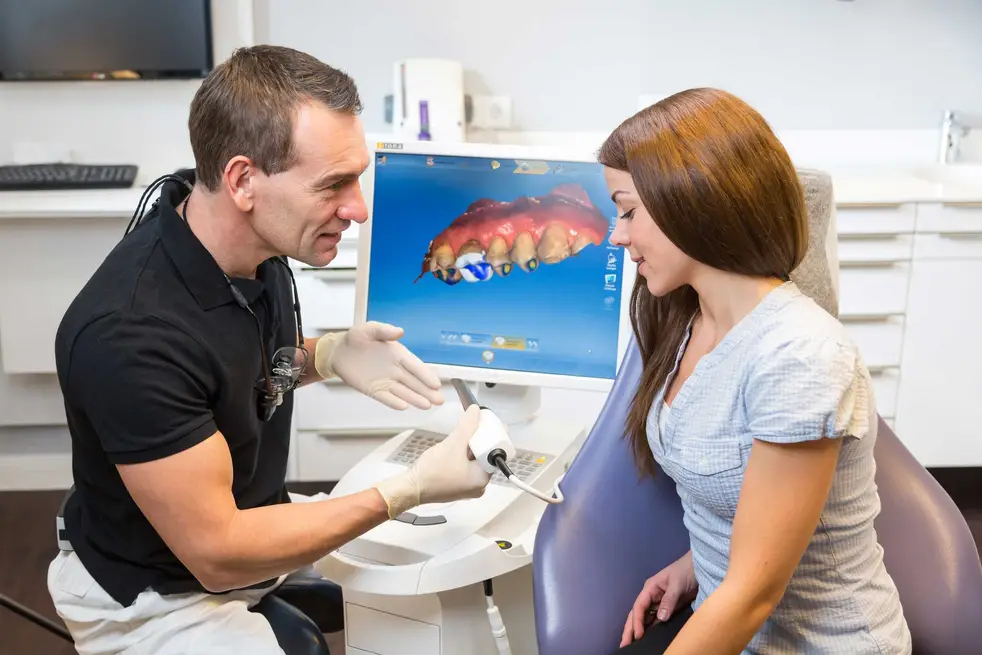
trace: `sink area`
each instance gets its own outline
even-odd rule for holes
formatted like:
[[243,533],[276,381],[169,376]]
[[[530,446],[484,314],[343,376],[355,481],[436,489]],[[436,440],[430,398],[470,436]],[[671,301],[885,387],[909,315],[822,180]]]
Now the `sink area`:
[[970,200],[982,202],[982,163],[960,163],[956,164],[937,164],[918,166],[911,171],[914,176],[935,186],[938,193],[946,200],[957,201],[961,200],[966,201]]

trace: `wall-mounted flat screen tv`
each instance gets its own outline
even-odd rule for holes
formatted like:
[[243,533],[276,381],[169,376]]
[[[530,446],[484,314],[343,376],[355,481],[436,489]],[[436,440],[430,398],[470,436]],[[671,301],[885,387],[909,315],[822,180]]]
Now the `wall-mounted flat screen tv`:
[[197,79],[206,76],[213,66],[210,0],[0,0],[0,80],[98,80]]

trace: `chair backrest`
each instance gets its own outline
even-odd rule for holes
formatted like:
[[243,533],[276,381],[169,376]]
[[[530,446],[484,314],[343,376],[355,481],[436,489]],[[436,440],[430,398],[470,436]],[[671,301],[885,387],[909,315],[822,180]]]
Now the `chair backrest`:
[[[636,344],[631,344],[599,417],[563,481],[564,503],[547,507],[538,528],[533,559],[535,616],[540,655],[603,653],[615,651],[627,613],[644,580],[684,553],[689,546],[680,503],[673,482],[658,468],[655,477],[639,481],[624,432],[629,404],[639,381],[641,364]],[[886,553],[887,567],[897,582],[916,643],[953,645],[970,641],[974,649],[981,641],[964,621],[966,616],[982,627],[980,581],[982,575],[967,526],[950,499],[883,424],[876,452],[882,511],[875,524]],[[833,315],[838,315],[838,265],[835,249],[834,203],[830,176],[819,171],[799,170],[806,200],[811,236],[807,257],[791,277],[800,288]],[[941,605],[932,606],[933,588],[946,586],[937,598]],[[911,533],[934,533],[911,540]],[[929,652],[960,653],[957,649]],[[945,546],[950,538],[959,544]],[[971,580],[969,590],[961,580]]]

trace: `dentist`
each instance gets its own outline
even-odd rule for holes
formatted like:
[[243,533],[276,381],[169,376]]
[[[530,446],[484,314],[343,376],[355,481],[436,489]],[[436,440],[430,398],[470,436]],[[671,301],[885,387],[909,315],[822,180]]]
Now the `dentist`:
[[[72,440],[75,489],[63,513],[70,547],[60,551],[49,567],[48,585],[55,607],[82,653],[282,653],[268,621],[250,608],[292,576],[311,575],[311,564],[361,534],[419,504],[482,496],[490,477],[468,457],[467,442],[477,427],[477,407],[470,409],[446,440],[421,455],[415,467],[364,492],[321,501],[291,503],[285,487],[294,388],[333,376],[395,410],[442,404],[439,379],[400,343],[400,328],[372,322],[317,339],[305,338],[287,256],[319,268],[333,261],[343,230],[368,218],[358,179],[369,163],[356,86],[347,75],[301,52],[282,47],[258,46],[237,51],[204,80],[190,106],[189,131],[196,169],[163,188],[160,201],[110,253],[67,310],[56,337],[57,368]],[[341,606],[330,608],[340,624]]]

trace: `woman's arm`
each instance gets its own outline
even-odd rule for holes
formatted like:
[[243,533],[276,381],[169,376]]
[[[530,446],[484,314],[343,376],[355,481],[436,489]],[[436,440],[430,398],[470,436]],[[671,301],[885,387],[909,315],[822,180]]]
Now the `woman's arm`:
[[749,372],[744,401],[747,418],[746,430],[753,440],[733,523],[727,572],[722,582],[694,612],[667,652],[673,655],[704,653],[741,653],[777,606],[815,531],[832,484],[844,437],[865,438],[870,424],[869,392],[855,347],[830,328],[827,335],[797,337],[778,346],[757,362]]
[[715,653],[720,655],[741,653],[777,605],[815,530],[830,488],[842,440],[829,438],[783,445],[756,440],[751,451],[734,521],[729,564],[726,576],[718,588],[711,593],[687,622],[666,652],[671,655]]

